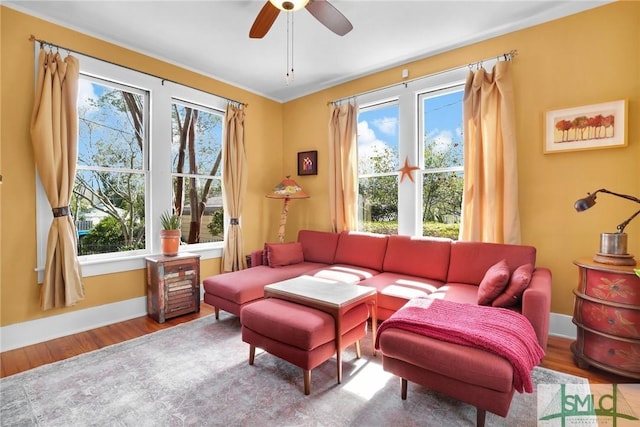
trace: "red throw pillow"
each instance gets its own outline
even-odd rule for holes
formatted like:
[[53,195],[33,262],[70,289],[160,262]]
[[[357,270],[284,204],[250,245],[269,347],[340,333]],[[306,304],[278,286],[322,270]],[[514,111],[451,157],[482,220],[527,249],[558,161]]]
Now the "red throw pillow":
[[529,263],[521,266],[516,269],[512,275],[508,285],[503,293],[498,296],[492,303],[492,306],[497,307],[509,307],[517,304],[520,300],[524,291],[529,285],[533,271],[533,265]]
[[480,305],[490,305],[495,298],[502,293],[508,284],[510,275],[510,271],[505,259],[503,259],[488,269],[483,278],[479,286],[478,293],[478,299],[477,303]]
[[288,265],[300,263],[304,261],[301,243],[297,242],[290,243],[272,244],[270,243],[266,244],[268,262],[270,267],[280,267]]

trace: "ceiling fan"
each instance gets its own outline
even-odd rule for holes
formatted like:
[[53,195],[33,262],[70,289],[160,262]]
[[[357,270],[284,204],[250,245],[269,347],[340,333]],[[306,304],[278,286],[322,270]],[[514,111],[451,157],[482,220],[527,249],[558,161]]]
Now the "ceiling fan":
[[354,28],[347,18],[326,0],[293,0],[289,1],[277,0],[268,0],[263,7],[257,16],[250,30],[250,38],[263,38],[269,30],[281,11],[294,11],[305,8],[321,23],[336,34],[343,36]]

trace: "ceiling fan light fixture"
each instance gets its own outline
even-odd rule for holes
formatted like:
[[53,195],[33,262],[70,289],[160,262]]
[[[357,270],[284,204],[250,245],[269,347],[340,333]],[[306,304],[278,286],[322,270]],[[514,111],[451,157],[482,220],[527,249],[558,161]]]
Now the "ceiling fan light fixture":
[[309,2],[309,0],[284,0],[286,1],[278,0],[269,0],[270,3],[277,8],[283,11],[296,11],[301,9],[305,7]]

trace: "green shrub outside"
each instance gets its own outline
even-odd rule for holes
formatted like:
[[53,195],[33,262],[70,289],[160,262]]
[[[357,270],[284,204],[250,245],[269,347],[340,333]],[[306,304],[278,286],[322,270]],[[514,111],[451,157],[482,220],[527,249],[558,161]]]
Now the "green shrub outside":
[[[434,222],[425,222],[423,225],[423,236],[449,238],[457,241],[459,233],[459,224],[446,224]],[[381,234],[390,235],[397,234],[398,228],[397,222],[364,222],[362,225],[362,231]]]
[[222,237],[224,230],[224,213],[222,209],[218,209],[220,210],[216,210],[211,214],[212,218],[211,222],[207,226],[207,227],[211,235],[215,237],[218,236]]

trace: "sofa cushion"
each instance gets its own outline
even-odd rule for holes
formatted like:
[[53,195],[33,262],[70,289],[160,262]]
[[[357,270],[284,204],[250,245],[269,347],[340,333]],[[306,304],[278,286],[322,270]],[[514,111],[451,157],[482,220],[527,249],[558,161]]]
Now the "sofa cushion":
[[335,333],[334,319],[330,314],[302,305],[274,298],[267,298],[247,305],[242,308],[240,317],[242,325],[262,335],[304,350],[311,350],[334,339]]
[[387,248],[383,265],[383,271],[388,272],[400,273],[420,277],[434,279],[440,281],[446,281],[448,269],[451,244],[451,239],[445,239],[426,237],[415,237],[399,235],[391,235],[388,239]]
[[509,267],[506,262],[506,260],[501,260],[487,270],[479,286],[477,303],[480,305],[490,305],[497,296],[501,294],[509,283],[510,273]]
[[[481,349],[454,344],[395,328],[390,328],[383,331],[379,336],[383,359],[390,358],[400,360],[413,366],[413,373],[422,369],[437,373],[443,377],[452,378],[462,383],[472,384],[501,392],[508,392],[513,389],[513,368],[507,359]],[[461,370],[461,366],[467,368]]]
[[370,233],[352,232],[340,232],[334,260],[334,264],[344,264],[368,268],[381,272],[382,268],[388,241],[388,236],[384,235]]
[[298,242],[302,243],[302,248],[305,261],[329,264],[333,264],[339,236],[338,233],[307,230],[300,230],[298,234]]
[[239,305],[245,304],[250,301],[264,297],[264,286],[270,284],[302,275],[308,271],[317,269],[323,266],[323,264],[303,262],[304,263],[294,264],[278,268],[272,268],[265,266],[259,266],[233,272],[229,272],[208,277],[202,281],[206,294],[207,293]]
[[302,263],[304,259],[301,242],[293,242],[291,243],[268,243],[264,245],[267,252],[268,264],[271,267],[280,267],[288,265]]
[[524,264],[526,265],[519,266],[512,274],[508,284],[504,291],[492,302],[492,306],[497,307],[509,307],[515,305],[520,302],[522,295],[530,282],[533,271],[533,264]]
[[419,296],[426,296],[431,294],[445,284],[441,281],[423,278],[399,273],[383,272],[359,283],[360,285],[373,287],[377,289],[377,312],[379,320],[384,320],[404,305],[410,299]]
[[432,292],[431,297],[456,302],[477,305],[478,286],[469,284],[457,283],[447,283],[447,284],[439,288],[433,293]]
[[305,274],[318,278],[341,282],[357,284],[361,281],[378,275],[379,271],[362,267],[358,267],[352,265],[334,264],[310,271]]
[[518,266],[529,263],[535,266],[536,250],[533,246],[474,242],[464,241],[454,241],[451,245],[451,252],[447,282],[465,283],[479,285],[488,269],[500,260],[505,259],[511,271],[514,271]]

